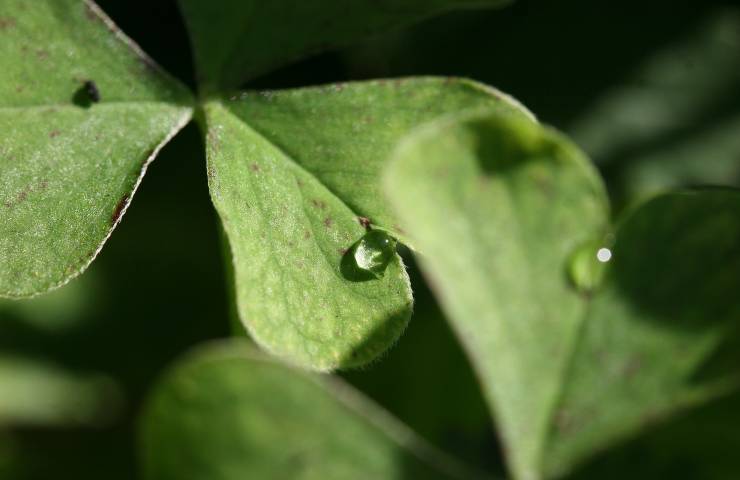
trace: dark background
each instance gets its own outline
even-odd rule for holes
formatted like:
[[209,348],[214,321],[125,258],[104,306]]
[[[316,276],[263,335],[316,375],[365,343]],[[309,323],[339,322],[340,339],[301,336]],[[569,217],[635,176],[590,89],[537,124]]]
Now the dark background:
[[[198,130],[192,123],[166,147],[151,167],[126,216],[89,272],[74,283],[75,293],[82,300],[57,309],[54,298],[47,300],[61,321],[39,321],[39,311],[0,304],[0,351],[38,358],[76,372],[98,372],[108,376],[116,383],[121,406],[105,421],[94,427],[12,427],[0,436],[0,472],[14,479],[135,479],[136,418],[149,387],[169,362],[195,343],[229,335],[229,301],[224,280],[217,219],[208,199],[202,141]],[[244,88],[284,88],[347,80],[427,74],[465,76],[493,85],[519,99],[545,122],[568,132],[604,98],[625,85],[652,87],[640,82],[640,74],[657,56],[677,52],[712,15],[722,15],[737,2],[616,1],[520,1],[501,11],[452,13],[406,31],[384,35],[295,64],[246,84]],[[413,263],[410,265],[418,308],[407,332],[396,347],[370,367],[343,375],[433,442],[475,464],[503,475],[496,437],[472,371]],[[733,471],[732,455],[740,446],[727,425],[738,425],[738,399],[732,398],[694,413],[691,418],[668,425],[596,460],[579,474],[585,478],[650,477],[702,478],[708,472],[701,462],[712,462],[711,473],[718,478]],[[604,174],[617,209],[629,201],[626,168],[686,138],[723,128],[733,118],[740,119],[740,82],[733,75],[719,89],[704,88],[726,72],[725,58],[698,50],[699,63],[690,57],[675,75],[689,80],[672,85],[678,98],[702,96],[702,107],[660,135],[610,151],[593,147],[594,158]],[[189,43],[175,1],[101,0],[100,5],[128,35],[164,67],[195,89]],[[680,184],[707,183],[735,184],[740,177],[740,146],[731,142],[717,156],[724,165],[714,177],[704,178],[700,164],[696,175],[674,179],[666,168],[666,181]]]

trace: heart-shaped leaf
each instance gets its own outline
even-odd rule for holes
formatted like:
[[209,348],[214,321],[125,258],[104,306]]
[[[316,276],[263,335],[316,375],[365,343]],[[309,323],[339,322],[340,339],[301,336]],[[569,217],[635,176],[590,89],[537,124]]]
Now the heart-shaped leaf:
[[603,188],[584,156],[559,134],[530,122],[489,112],[437,122],[407,137],[394,155],[386,174],[386,189],[409,232],[425,254],[421,260],[481,378],[504,441],[510,469],[516,478],[531,479],[561,475],[592,453],[605,448],[661,418],[736,388],[740,379],[736,345],[740,306],[734,293],[740,280],[740,194],[734,191],[683,192],[658,197],[629,213],[612,235],[607,233],[608,211]]
[[179,0],[191,36],[199,82],[204,88],[214,90],[237,87],[246,80],[267,72],[286,63],[317,52],[345,44],[386,30],[400,27],[454,9],[495,7],[505,4],[510,0],[393,0],[380,2],[367,0],[328,0],[313,2],[298,0],[248,1],[230,0]]
[[411,79],[335,85],[279,92],[246,92],[208,103],[205,108],[209,183],[212,197],[231,245],[238,311],[245,326],[260,345],[299,364],[321,370],[360,365],[376,357],[396,340],[408,323],[412,301],[408,280],[391,239],[377,234],[383,230],[404,238],[379,191],[382,165],[395,142],[412,127],[445,114],[483,105],[526,119],[528,114],[510,99],[493,90],[462,79]]
[[141,456],[145,478],[160,480],[175,479],[208,480],[216,478],[224,480],[251,478],[322,479],[482,478],[480,474],[468,470],[425,443],[410,430],[348,386],[335,379],[310,375],[265,358],[242,342],[234,341],[204,348],[178,364],[156,388],[144,415],[141,436]]
[[160,149],[191,117],[190,95],[182,86],[165,74],[110,22],[92,2],[73,0],[27,2],[10,0],[0,6],[0,172],[0,296],[21,297],[46,291],[62,284],[85,269],[96,255],[124,212],[148,164]]

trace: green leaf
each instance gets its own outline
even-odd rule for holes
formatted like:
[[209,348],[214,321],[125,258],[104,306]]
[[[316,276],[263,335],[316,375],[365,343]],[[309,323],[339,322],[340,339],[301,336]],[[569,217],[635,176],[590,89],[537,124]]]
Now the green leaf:
[[465,80],[443,79],[413,79],[360,83],[276,92],[246,92],[208,103],[205,108],[210,192],[231,245],[239,316],[258,344],[298,364],[320,370],[360,365],[376,357],[396,340],[409,321],[412,299],[407,277],[397,254],[386,251],[376,258],[378,265],[369,265],[365,250],[374,233],[367,234],[366,228],[390,231],[393,236],[404,238],[379,190],[383,161],[397,140],[413,126],[441,115],[483,105],[525,118],[527,113],[511,100],[493,90]]
[[218,478],[223,480],[252,478],[321,479],[480,478],[480,474],[466,469],[425,443],[403,425],[348,386],[333,378],[313,376],[268,359],[238,340],[205,347],[178,364],[156,388],[145,410],[140,438],[144,477],[158,480],[177,479],[202,480]]
[[[740,194],[733,191],[684,192],[659,197],[631,213],[611,235],[607,233],[608,209],[603,188],[584,156],[559,134],[529,122],[492,113],[469,115],[434,123],[408,136],[395,153],[386,172],[386,189],[406,227],[425,255],[420,258],[482,380],[504,442],[510,470],[516,478],[531,479],[562,475],[577,463],[663,417],[723,393],[739,385],[737,350],[721,342],[736,343],[740,309],[734,293],[740,280]],[[599,276],[587,275],[587,284],[572,284],[573,262],[583,263],[583,247],[592,249],[591,261],[611,259]]]
[[247,80],[302,57],[338,46],[391,29],[397,28],[454,9],[495,7],[505,4],[510,0],[394,0],[379,2],[364,0],[327,0],[320,2],[293,0],[259,1],[218,0],[205,2],[200,0],[180,0],[180,5],[190,33],[200,83],[205,89],[235,88]]
[[0,428],[10,426],[30,426],[41,427],[53,425],[95,425],[108,420],[120,407],[120,393],[110,379],[100,376],[82,374],[68,371],[48,363],[23,357],[0,354]]
[[28,2],[9,0],[0,5],[0,63],[3,67],[0,73],[0,285],[0,296],[23,297],[46,291],[63,284],[86,268],[97,254],[124,212],[149,163],[161,147],[191,118],[190,96],[184,88],[165,74],[110,22],[92,2],[71,0]]
[[740,278],[740,193],[735,190],[682,191],[656,197],[626,215],[616,230],[613,254],[603,286],[592,299],[566,376],[547,445],[546,470],[561,473],[593,452],[620,441],[688,408],[714,399],[740,387],[740,303],[736,294]]

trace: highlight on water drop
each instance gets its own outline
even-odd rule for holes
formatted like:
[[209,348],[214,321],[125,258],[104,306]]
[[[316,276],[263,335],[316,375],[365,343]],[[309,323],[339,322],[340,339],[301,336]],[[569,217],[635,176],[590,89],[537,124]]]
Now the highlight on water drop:
[[613,256],[612,251],[609,247],[604,245],[604,241],[589,241],[575,249],[568,259],[567,272],[570,281],[577,290],[584,292],[592,292],[602,281],[606,265],[611,261]]

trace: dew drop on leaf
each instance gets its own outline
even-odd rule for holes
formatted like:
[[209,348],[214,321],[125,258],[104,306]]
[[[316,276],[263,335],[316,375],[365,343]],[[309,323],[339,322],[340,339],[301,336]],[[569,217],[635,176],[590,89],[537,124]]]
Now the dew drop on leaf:
[[606,264],[612,260],[612,254],[611,250],[602,244],[591,241],[582,245],[573,252],[569,258],[567,268],[567,272],[570,280],[574,287],[580,291],[585,292],[593,291],[601,283],[603,276]]
[[372,230],[365,234],[356,245],[353,252],[354,259],[358,268],[370,272],[376,277],[382,277],[395,252],[395,240],[386,233],[378,230]]

